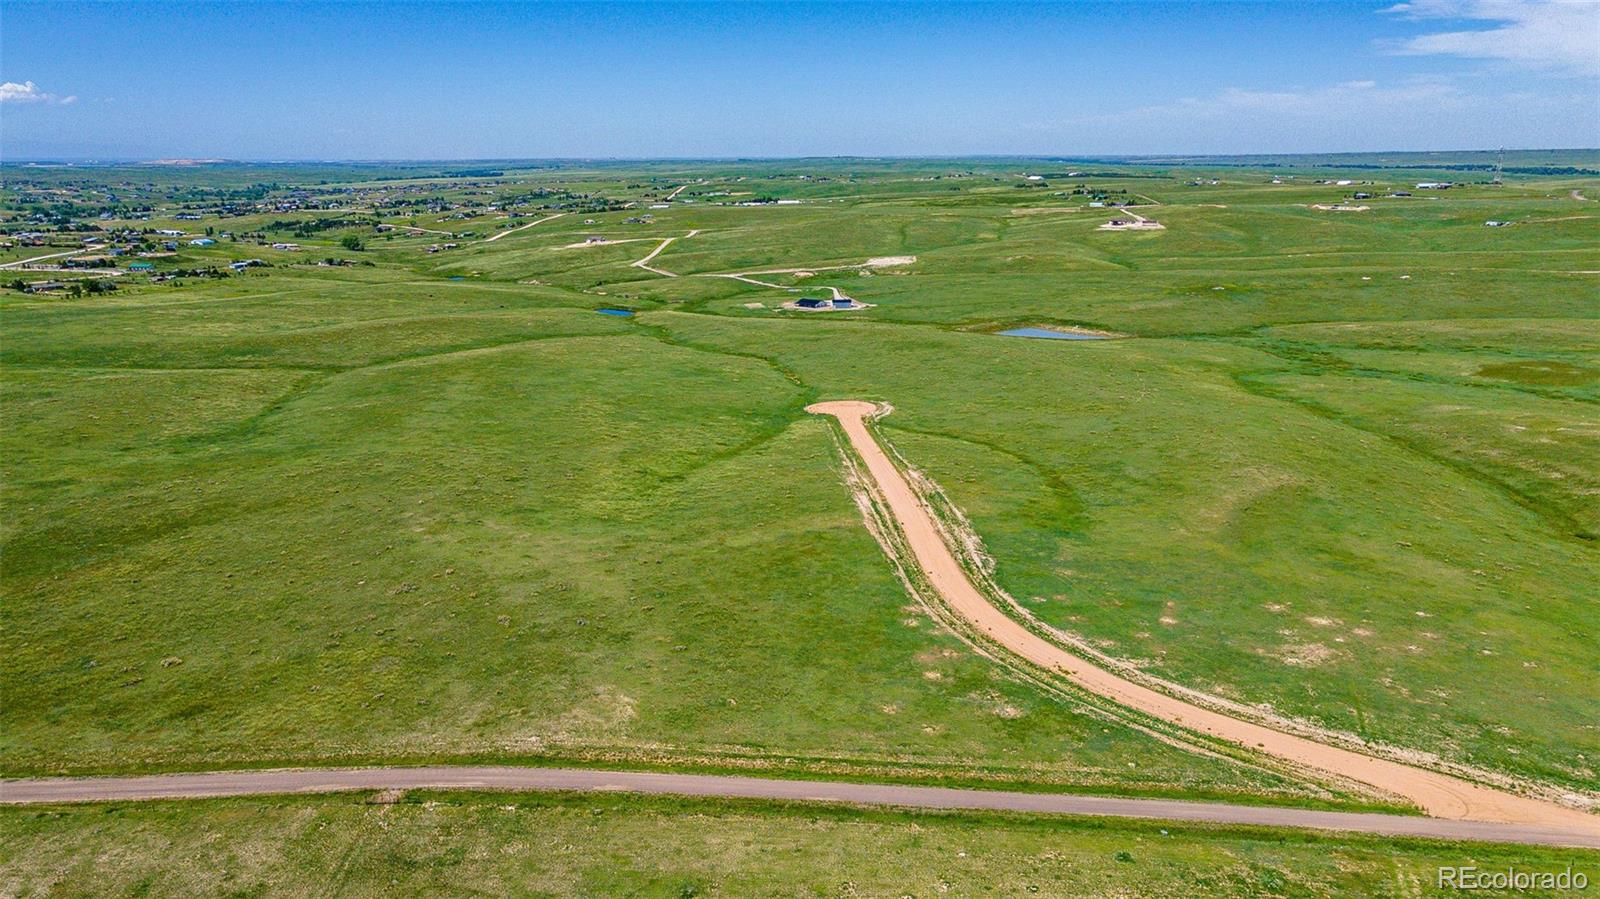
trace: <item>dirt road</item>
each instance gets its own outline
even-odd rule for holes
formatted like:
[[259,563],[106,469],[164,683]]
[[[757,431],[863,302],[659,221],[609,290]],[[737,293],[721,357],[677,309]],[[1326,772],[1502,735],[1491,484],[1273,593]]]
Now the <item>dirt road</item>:
[[919,567],[945,604],[977,633],[1036,666],[1062,674],[1078,686],[1139,712],[1328,774],[1357,781],[1410,800],[1432,817],[1448,820],[1505,823],[1565,831],[1576,837],[1600,840],[1600,816],[1474,784],[1455,777],[1339,748],[1230,716],[1139,684],[1091,663],[1034,633],[993,605],[975,585],[947,545],[930,513],[871,433],[867,422],[883,413],[879,406],[859,400],[816,403],[806,411],[835,417],[872,477],[877,494],[899,525]]
[[762,799],[954,810],[988,810],[1301,828],[1383,835],[1600,848],[1600,837],[1552,827],[1441,820],[1433,818],[1180,801],[928,787],[645,772],[491,766],[438,766],[434,767],[239,771],[104,778],[54,778],[0,782],[0,803],[21,804],[116,801],[376,790],[430,789],[604,791],[705,797]]
[[453,237],[455,232],[435,229],[429,229],[410,225],[390,223],[393,228],[412,232],[420,234],[434,234],[449,237]]
[[[639,268],[668,277],[679,277],[676,273],[650,266],[649,262],[654,259],[672,243],[680,238],[674,237],[669,237],[661,240],[658,246],[645,257],[632,263],[631,266]],[[684,239],[691,238],[701,232],[698,228],[684,235]]]
[[42,255],[0,264],[0,269],[10,269],[23,267],[28,264],[49,259],[71,256],[87,252],[88,248],[71,250],[64,252]]
[[566,215],[566,213],[557,213],[514,228],[500,231],[486,238],[485,242],[493,242],[507,235],[521,231]]
[[805,288],[794,286],[786,286],[756,279],[749,276],[775,274],[814,273],[823,271],[854,270],[911,265],[917,261],[916,255],[900,256],[874,257],[862,263],[838,265],[769,269],[731,273],[703,273],[707,277],[721,277],[793,293],[814,287],[831,291],[834,300],[849,298],[839,288],[826,285],[809,285]]

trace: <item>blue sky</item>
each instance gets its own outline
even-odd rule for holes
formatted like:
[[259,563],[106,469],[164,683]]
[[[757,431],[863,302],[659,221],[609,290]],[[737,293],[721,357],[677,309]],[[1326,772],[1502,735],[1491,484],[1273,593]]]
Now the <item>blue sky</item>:
[[1380,3],[772,4],[335,3],[40,3],[6,0],[0,10],[0,147],[5,157],[323,159],[867,155],[1244,153],[1600,146],[1600,2],[1586,0],[1420,0]]

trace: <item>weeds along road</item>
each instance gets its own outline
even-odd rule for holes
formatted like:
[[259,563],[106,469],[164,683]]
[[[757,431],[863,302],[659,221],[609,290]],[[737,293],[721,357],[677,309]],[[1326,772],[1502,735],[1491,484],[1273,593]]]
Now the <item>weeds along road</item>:
[[511,791],[532,790],[587,792],[603,791],[719,798],[838,803],[944,810],[991,810],[1043,814],[1063,814],[1231,825],[1289,827],[1380,835],[1600,849],[1600,834],[1584,834],[1561,827],[1445,820],[1425,817],[1196,802],[878,784],[772,779],[737,776],[498,766],[437,766],[433,767],[240,771],[122,777],[37,779],[0,782],[0,803],[19,804],[172,799],[371,790],[454,789]]
[[879,498],[896,520],[920,570],[948,608],[975,631],[1033,665],[1063,675],[1081,688],[1153,717],[1292,762],[1301,767],[1356,781],[1411,800],[1431,817],[1447,820],[1512,824],[1569,832],[1573,837],[1600,841],[1600,817],[1558,805],[1475,784],[1460,778],[1336,747],[1230,716],[1136,683],[1091,663],[1034,633],[991,603],[975,585],[948,546],[930,512],[870,432],[867,423],[885,412],[878,405],[860,401],[814,403],[806,411],[836,417],[853,448],[865,463]]

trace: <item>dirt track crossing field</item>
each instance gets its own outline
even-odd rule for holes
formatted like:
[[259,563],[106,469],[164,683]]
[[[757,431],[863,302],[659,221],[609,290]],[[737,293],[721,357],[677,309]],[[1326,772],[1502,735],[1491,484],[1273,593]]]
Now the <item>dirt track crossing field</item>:
[[498,232],[486,238],[485,242],[494,242],[507,235],[525,230],[546,222],[562,217],[565,213],[557,213],[516,227]]
[[1291,762],[1299,766],[1354,780],[1408,799],[1432,817],[1460,821],[1493,822],[1563,830],[1583,839],[1600,840],[1600,818],[1566,807],[1478,785],[1462,779],[1328,745],[1229,716],[1141,685],[1090,663],[1038,635],[994,606],[972,581],[945,542],[931,514],[869,430],[868,423],[886,411],[876,404],[856,400],[815,403],[806,411],[835,417],[872,478],[876,495],[893,516],[924,575],[944,603],[979,634],[1034,665],[1064,675],[1080,687],[1142,713]]
[[437,789],[602,791],[706,797],[826,802],[952,810],[993,810],[1265,826],[1282,826],[1385,835],[1559,846],[1600,848],[1600,833],[1583,833],[1553,825],[1501,824],[1407,816],[1151,799],[1139,799],[898,785],[772,779],[736,776],[497,766],[437,766],[405,768],[293,769],[120,777],[36,779],[0,783],[0,803],[19,804],[140,800],[376,790]]
[[[669,277],[679,277],[676,273],[653,267],[648,264],[671,244],[680,238],[674,237],[668,237],[662,239],[656,248],[646,256],[632,263],[632,266],[657,274]],[[683,239],[691,238],[701,232],[698,228],[685,234]]]

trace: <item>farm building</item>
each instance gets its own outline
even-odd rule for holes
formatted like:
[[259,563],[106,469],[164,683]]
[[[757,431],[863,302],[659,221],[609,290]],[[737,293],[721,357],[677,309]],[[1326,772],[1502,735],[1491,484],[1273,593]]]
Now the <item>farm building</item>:
[[153,264],[148,262],[132,262],[127,267],[130,272],[148,272],[153,270]]
[[796,301],[795,305],[800,308],[813,309],[825,308],[829,305],[829,301],[825,299],[809,298],[803,298]]
[[197,238],[188,241],[189,245],[199,247],[205,247],[215,245],[215,240],[208,238]]

